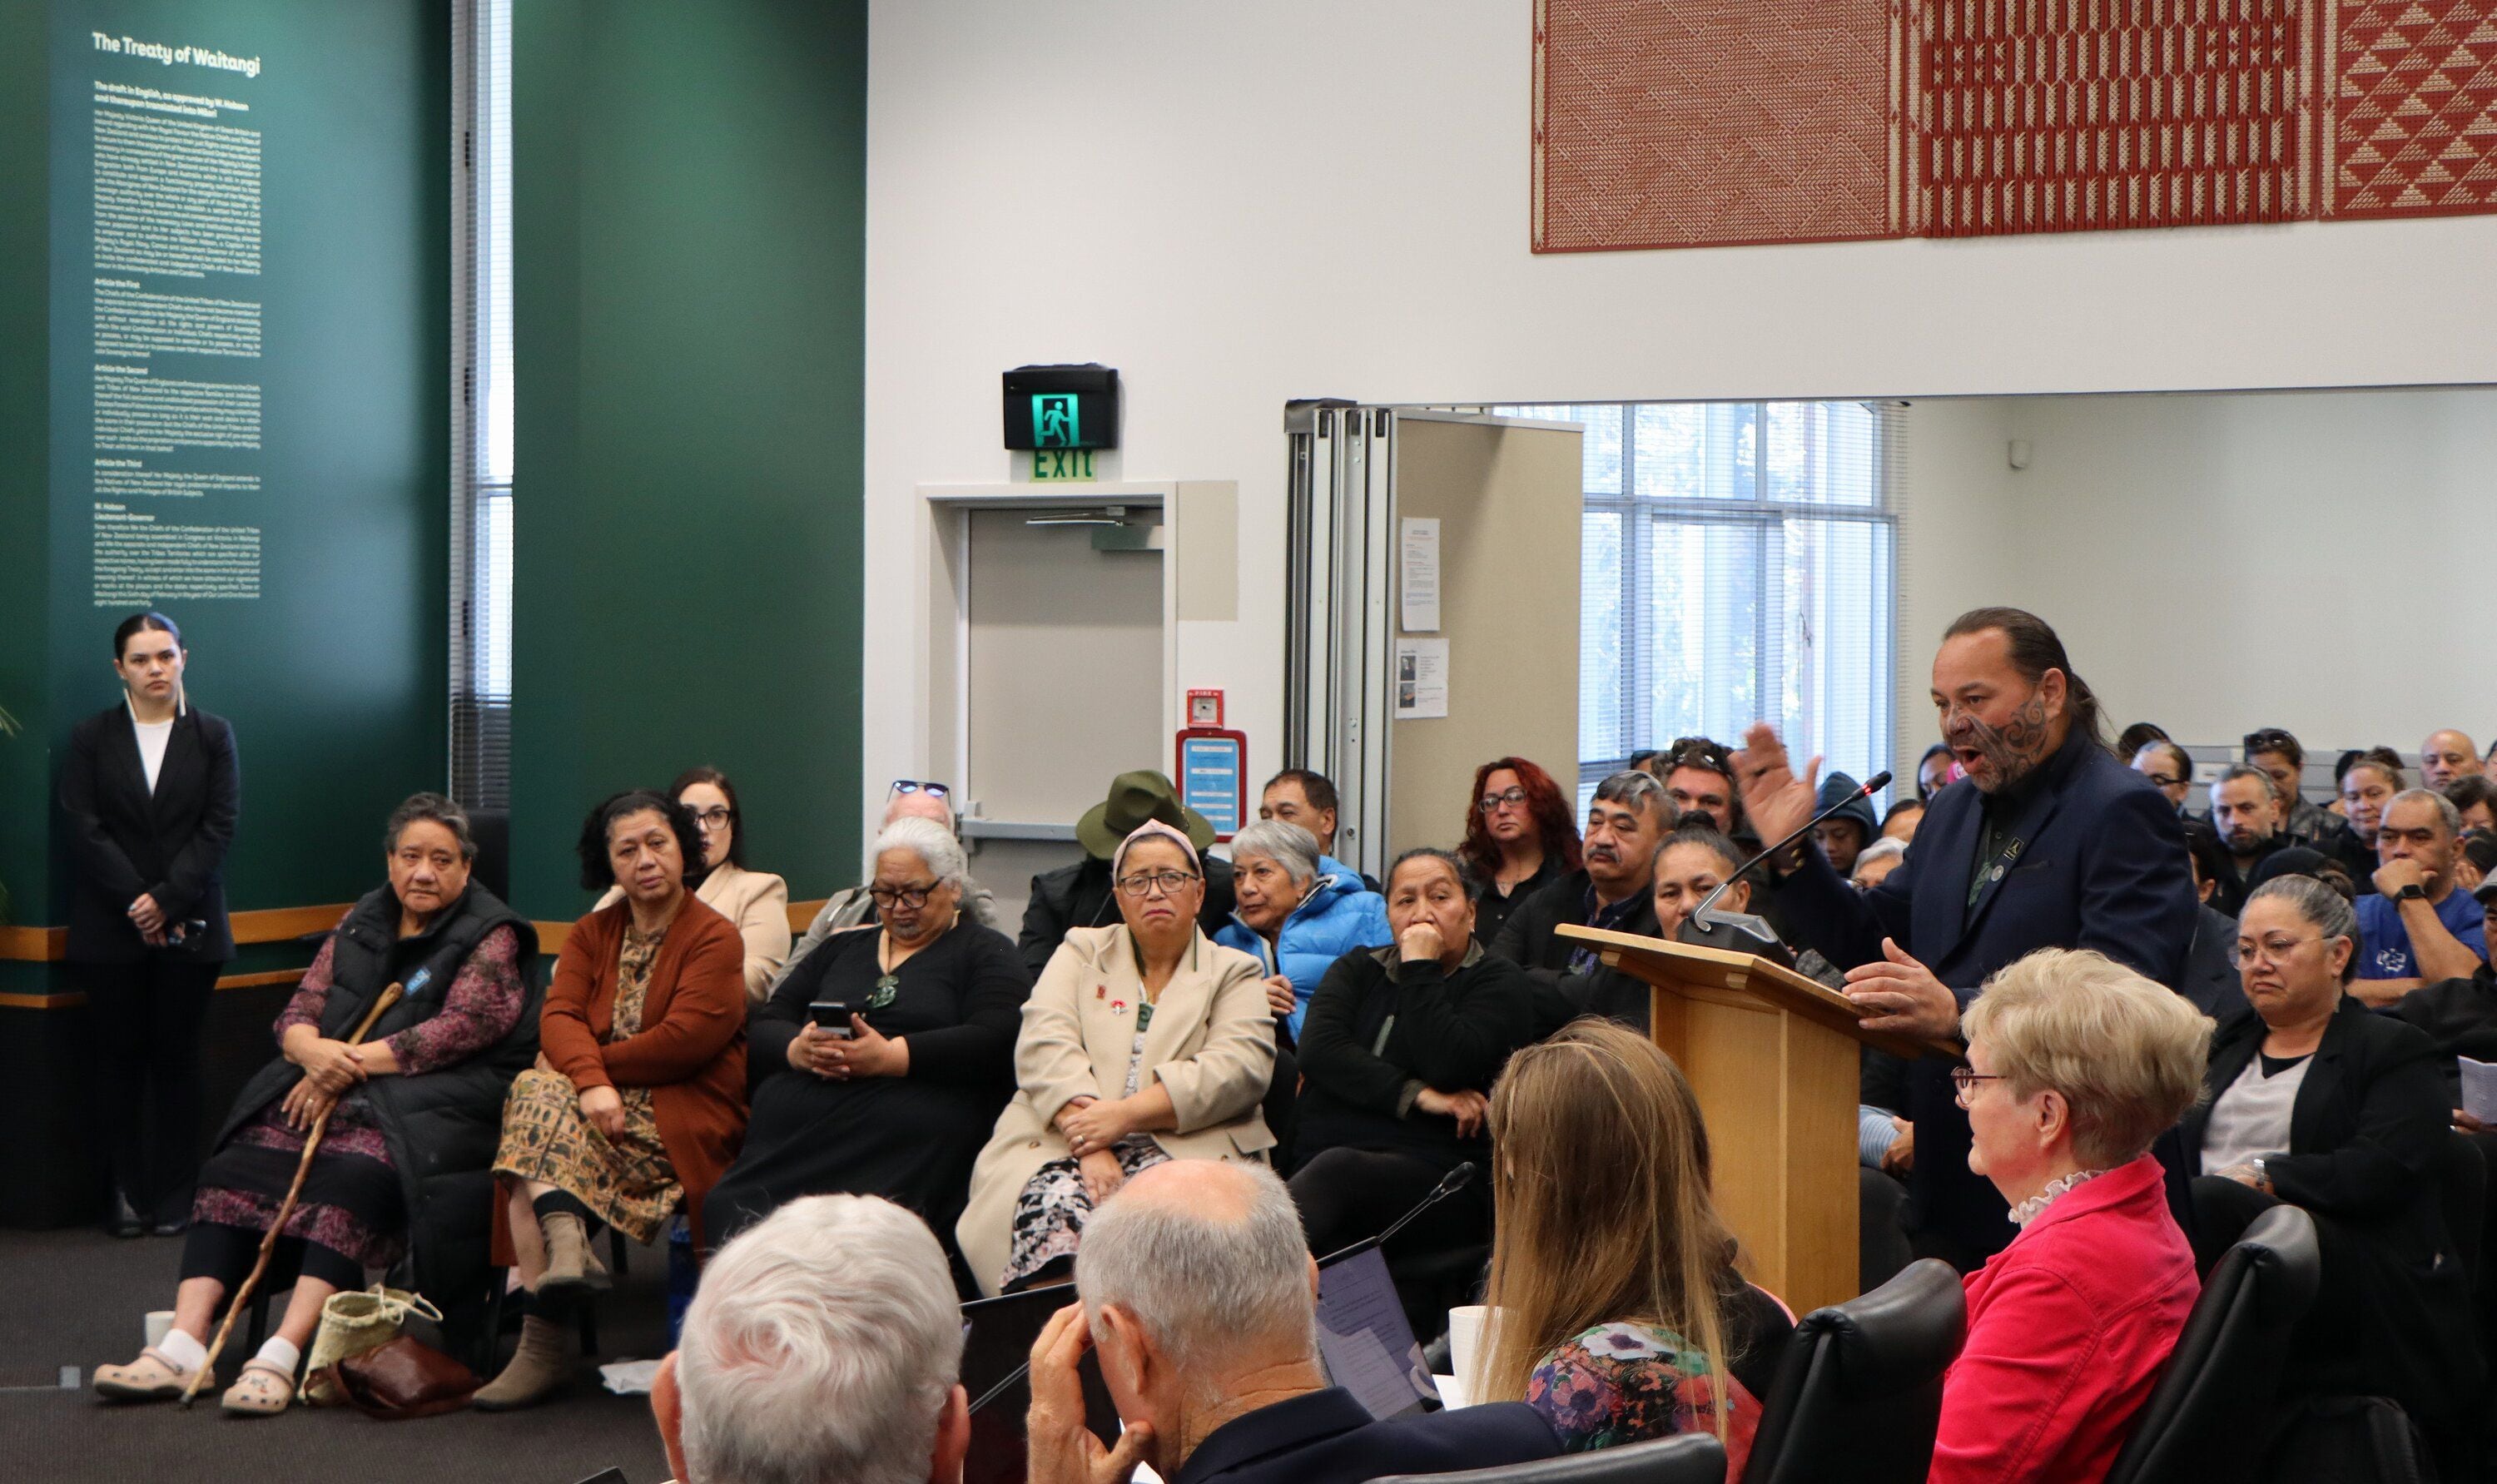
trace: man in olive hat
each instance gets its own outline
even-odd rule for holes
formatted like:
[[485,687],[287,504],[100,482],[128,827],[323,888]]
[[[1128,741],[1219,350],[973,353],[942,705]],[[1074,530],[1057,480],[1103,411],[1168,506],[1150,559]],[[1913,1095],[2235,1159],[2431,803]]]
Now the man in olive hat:
[[1080,863],[1033,876],[1019,943],[1022,956],[1035,977],[1042,971],[1070,928],[1107,926],[1120,920],[1111,880],[1110,861],[1122,840],[1150,818],[1185,832],[1202,859],[1206,877],[1200,927],[1209,936],[1230,921],[1235,906],[1230,863],[1205,854],[1216,838],[1214,828],[1203,815],[1183,805],[1170,779],[1156,771],[1143,770],[1122,774],[1113,780],[1106,800],[1088,810],[1076,825],[1077,838],[1088,854]]

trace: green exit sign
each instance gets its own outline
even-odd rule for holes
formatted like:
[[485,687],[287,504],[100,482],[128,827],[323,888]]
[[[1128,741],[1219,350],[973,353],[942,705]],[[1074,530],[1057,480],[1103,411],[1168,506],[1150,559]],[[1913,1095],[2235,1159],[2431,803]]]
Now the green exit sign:
[[1003,373],[1003,443],[1012,451],[1105,450],[1119,447],[1120,400],[1118,371],[1098,363],[1023,366]]
[[1088,449],[1043,449],[1032,452],[1032,477],[1033,482],[1080,482],[1095,480],[1094,451]]

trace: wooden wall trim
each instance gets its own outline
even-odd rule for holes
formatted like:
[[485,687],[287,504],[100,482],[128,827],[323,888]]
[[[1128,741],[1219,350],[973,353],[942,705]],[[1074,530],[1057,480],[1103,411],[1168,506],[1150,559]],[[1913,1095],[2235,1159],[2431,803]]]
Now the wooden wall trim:
[[[235,940],[240,946],[293,941],[307,934],[327,931],[335,927],[354,903],[257,909],[231,913],[230,921]],[[59,962],[66,956],[66,927],[0,927],[0,961],[32,962]]]

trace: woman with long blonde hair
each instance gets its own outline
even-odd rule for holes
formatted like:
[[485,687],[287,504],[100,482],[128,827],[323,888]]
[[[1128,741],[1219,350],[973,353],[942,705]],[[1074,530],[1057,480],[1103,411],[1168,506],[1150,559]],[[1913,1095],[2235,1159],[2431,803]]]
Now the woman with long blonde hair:
[[1539,1409],[1571,1453],[1700,1429],[1718,1434],[1728,1451],[1728,1477],[1739,1476],[1759,1418],[1758,1394],[1792,1325],[1782,1307],[1734,1273],[1735,1243],[1712,1204],[1707,1135],[1691,1088],[1676,1065],[1649,1040],[1618,1025],[1584,1019],[1512,1057],[1491,1099],[1498,1229],[1487,1299],[1496,1316],[1476,1392],[1487,1400],[1523,1400]]

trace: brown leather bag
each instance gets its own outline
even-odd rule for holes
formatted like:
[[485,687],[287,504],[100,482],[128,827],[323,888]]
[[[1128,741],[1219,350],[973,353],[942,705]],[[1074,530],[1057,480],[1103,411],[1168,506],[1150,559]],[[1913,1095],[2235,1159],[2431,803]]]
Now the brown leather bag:
[[463,1407],[482,1383],[471,1372],[454,1359],[405,1335],[374,1348],[340,1360],[329,1369],[336,1389],[360,1411],[385,1421],[435,1415]]

